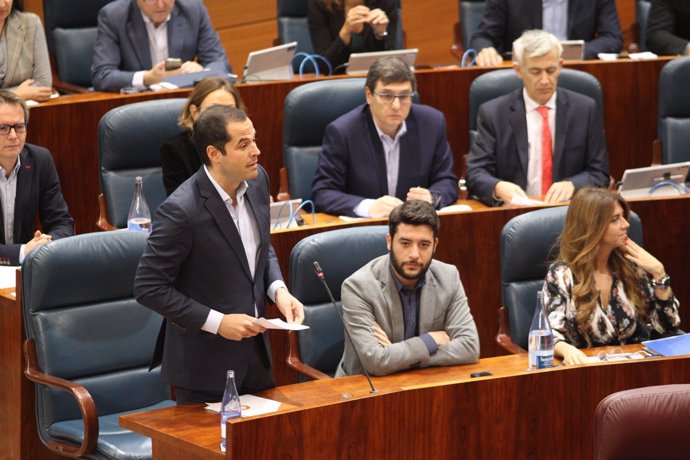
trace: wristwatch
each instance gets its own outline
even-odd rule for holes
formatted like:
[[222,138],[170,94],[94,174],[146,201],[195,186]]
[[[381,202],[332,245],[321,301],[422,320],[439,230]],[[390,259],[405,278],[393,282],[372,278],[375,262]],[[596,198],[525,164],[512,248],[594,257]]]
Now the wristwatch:
[[662,290],[666,290],[670,288],[670,276],[668,275],[664,275],[661,279],[657,280],[652,279],[651,282],[652,287]]

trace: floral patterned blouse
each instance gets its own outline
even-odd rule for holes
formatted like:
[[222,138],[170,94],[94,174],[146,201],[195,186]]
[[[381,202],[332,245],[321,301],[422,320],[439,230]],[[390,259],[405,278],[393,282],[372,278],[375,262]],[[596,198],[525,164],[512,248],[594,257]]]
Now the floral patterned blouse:
[[[626,296],[622,283],[614,273],[610,295],[609,305],[602,307],[600,301],[594,311],[590,333],[590,340],[593,346],[615,345],[640,342],[649,338],[652,329],[661,334],[673,331],[680,325],[679,304],[676,298],[672,295],[666,300],[658,300],[645,272],[638,268],[642,291],[646,299],[648,316],[645,321],[639,321],[637,312]],[[544,305],[554,336],[555,342],[564,341],[579,348],[588,347],[585,337],[576,320],[576,306],[572,295],[573,277],[570,267],[562,262],[556,262],[550,266],[542,289]]]

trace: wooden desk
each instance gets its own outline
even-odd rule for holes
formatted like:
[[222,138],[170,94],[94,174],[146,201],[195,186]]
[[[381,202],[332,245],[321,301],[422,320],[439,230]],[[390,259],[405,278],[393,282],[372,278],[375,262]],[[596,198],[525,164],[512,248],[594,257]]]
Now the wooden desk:
[[[317,459],[355,458],[390,459],[455,458],[459,456],[476,459],[514,458],[545,458],[557,451],[559,458],[579,460],[592,457],[594,433],[593,425],[595,408],[601,399],[614,392],[643,386],[690,382],[690,357],[649,359],[632,362],[595,364],[526,372],[527,355],[512,355],[485,359],[474,365],[427,369],[372,379],[379,392],[372,395],[363,376],[309,382],[276,388],[262,394],[283,404],[277,413],[229,422],[228,431],[229,450],[225,458],[219,451],[219,416],[196,405],[169,408],[120,417],[120,425],[153,438],[153,459],[211,459],[222,458],[245,459],[283,458]],[[493,377],[472,379],[469,374],[479,370],[493,372]]]
[[[476,210],[441,216],[441,228],[435,258],[457,266],[468,297],[469,304],[478,330],[482,358],[506,353],[495,343],[494,337],[498,330],[497,311],[502,304],[500,288],[500,258],[499,239],[501,231],[506,222],[517,215],[537,209],[536,207],[502,208],[487,208],[476,202],[470,202]],[[663,263],[672,280],[672,287],[680,302],[680,312],[683,328],[687,331],[690,324],[690,279],[685,275],[688,257],[687,240],[687,229],[690,225],[690,197],[630,200],[632,210],[639,214],[643,224],[644,246]],[[386,220],[367,220],[356,223],[346,223],[334,217],[321,216],[319,225],[278,231],[270,236],[284,275],[288,276],[289,256],[293,246],[307,236],[326,230],[357,225],[377,225],[386,224]],[[287,384],[295,381],[295,375],[284,362],[288,348],[286,334],[271,332],[274,370],[278,384]]]
[[[54,156],[60,176],[63,192],[80,233],[94,231],[98,213],[97,196],[99,192],[98,153],[98,122],[108,110],[121,105],[151,99],[170,97],[187,97],[188,89],[169,92],[126,95],[99,93],[65,96],[32,108],[27,141],[47,147]],[[611,174],[619,179],[626,168],[650,165],[652,141],[656,138],[656,124],[658,81],[659,70],[669,59],[639,62],[623,61],[610,63],[594,61],[570,62],[569,67],[590,72],[598,78],[603,88],[607,144],[609,149]],[[417,77],[421,101],[437,108],[446,115],[449,142],[454,153],[456,175],[463,175],[463,156],[468,152],[468,92],[471,83],[478,75],[492,69],[465,68],[418,70]],[[282,151],[283,105],[285,97],[292,89],[313,79],[281,82],[238,85],[260,139],[259,144],[262,151],[260,161],[269,173],[273,195],[278,191],[278,170],[283,166]]]

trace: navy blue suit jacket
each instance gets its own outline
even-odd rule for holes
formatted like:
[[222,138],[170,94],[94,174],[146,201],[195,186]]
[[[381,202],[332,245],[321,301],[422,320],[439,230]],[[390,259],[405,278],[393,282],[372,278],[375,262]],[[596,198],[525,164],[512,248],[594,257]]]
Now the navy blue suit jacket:
[[[333,121],[326,129],[312,188],[313,198],[318,211],[336,215],[354,215],[353,210],[365,197],[375,199],[388,194],[386,163],[383,148],[368,105],[364,104]],[[428,106],[412,104],[407,121],[407,133],[400,138],[400,156],[398,180],[395,196],[404,201],[410,187],[423,187],[440,196],[439,207],[454,203],[457,198],[457,179],[453,172],[453,157],[447,140],[445,118],[441,112]]]
[[0,264],[7,265],[19,265],[19,258],[20,246],[30,241],[35,231],[36,216],[38,215],[43,232],[51,235],[54,240],[74,235],[74,222],[70,215],[62,194],[58,175],[52,157],[47,149],[27,143],[20,153],[20,166],[17,177],[16,197],[14,205],[14,213],[13,244],[6,244],[4,214],[0,211]]
[[[248,181],[249,187],[245,196],[256,219],[260,235],[260,241],[254,279],[252,278],[242,242],[225,204],[202,168],[183,184],[158,207],[153,223],[153,228],[137,270],[133,292],[139,302],[167,318],[162,359],[162,377],[173,386],[194,390],[223,392],[227,369],[234,369],[237,387],[242,387],[248,364],[256,355],[256,349],[251,340],[233,341],[201,330],[211,308],[225,314],[240,313],[254,316],[256,307],[260,316],[264,316],[266,291],[272,282],[282,278],[276,257],[270,242],[269,189],[267,175],[261,167],[258,178]],[[256,337],[265,343],[265,362],[271,362],[267,333]]]
[[[482,21],[470,41],[470,47],[478,51],[484,48],[493,47],[501,54],[511,51],[513,42],[526,30],[543,28],[542,0],[487,0]],[[578,39],[585,40],[584,59],[595,59],[600,52],[619,52],[623,45],[623,40],[616,8],[615,0],[568,0],[567,38],[571,40]]]
[[[140,11],[135,0],[117,0],[108,4],[101,9],[98,16],[98,34],[93,56],[92,75],[92,82],[96,90],[117,92],[124,87],[131,86],[133,76],[136,71],[149,70],[157,63],[152,62],[146,28]],[[206,9],[202,0],[176,0],[167,29],[169,57],[181,58],[184,63],[198,57],[198,62],[203,66],[226,72],[231,70],[224,50],[215,31],[212,26]]]
[[[526,189],[529,154],[527,127],[523,90],[521,88],[485,103],[479,109],[477,122],[478,136],[470,151],[466,176],[469,193],[487,204],[494,204],[493,191],[496,184],[503,179]],[[609,179],[608,157],[601,114],[594,100],[586,96],[564,89],[558,89],[556,101],[556,120],[553,159],[553,181],[571,180],[577,189],[585,186],[607,186]]]

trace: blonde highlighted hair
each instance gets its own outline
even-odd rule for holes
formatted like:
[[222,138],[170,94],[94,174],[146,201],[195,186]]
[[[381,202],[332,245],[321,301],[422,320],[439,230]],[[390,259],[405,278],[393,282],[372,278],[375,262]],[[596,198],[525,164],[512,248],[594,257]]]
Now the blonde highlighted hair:
[[[596,257],[600,243],[610,223],[617,203],[622,207],[624,219],[629,220],[630,209],[626,201],[617,193],[601,188],[583,188],[575,194],[567,212],[563,230],[560,236],[558,260],[570,266],[573,276],[572,296],[577,307],[576,320],[589,346],[590,344],[591,319],[599,299],[599,291],[596,286],[594,275],[596,264]],[[646,318],[645,303],[635,266],[627,260],[620,248],[615,248],[609,257],[608,266],[622,282],[625,293],[640,317]]]

